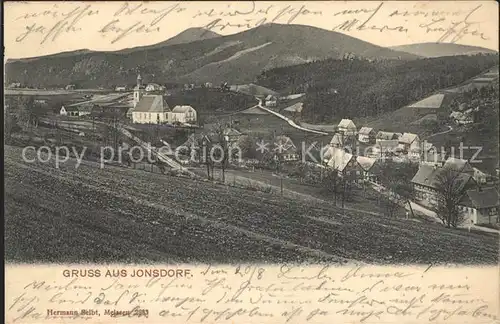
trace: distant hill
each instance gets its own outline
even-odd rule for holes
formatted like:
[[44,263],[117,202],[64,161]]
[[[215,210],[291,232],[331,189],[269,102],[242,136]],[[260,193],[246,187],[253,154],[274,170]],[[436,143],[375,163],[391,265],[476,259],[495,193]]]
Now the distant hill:
[[134,84],[138,70],[146,81],[159,83],[172,82],[203,82],[241,84],[253,82],[256,76],[264,70],[330,58],[340,58],[347,54],[370,59],[390,59],[413,60],[418,56],[381,47],[343,34],[309,26],[295,25],[268,24],[233,35],[217,37],[213,34],[207,34],[211,38],[194,41],[200,34],[200,29],[191,29],[165,42],[150,46],[113,52],[79,52],[61,57],[48,56],[37,59],[12,61],[6,64],[6,82],[19,82],[37,87],[53,87],[71,83],[86,88],[99,86],[110,87],[123,84]]
[[484,55],[482,56],[453,56],[404,61],[393,60],[371,61],[361,59],[347,60],[341,60],[331,59],[299,65],[278,68],[265,71],[257,77],[256,84],[283,93],[306,93],[301,117],[303,121],[315,123],[326,123],[337,122],[344,118],[365,118],[382,115],[423,99],[439,90],[456,86],[498,65],[498,55]]
[[448,43],[420,43],[416,44],[412,44],[391,47],[393,50],[406,52],[412,54],[424,57],[438,57],[445,56],[468,55],[473,55],[481,53],[487,54],[498,53],[498,52],[493,50],[481,47],[471,46],[458,44]]

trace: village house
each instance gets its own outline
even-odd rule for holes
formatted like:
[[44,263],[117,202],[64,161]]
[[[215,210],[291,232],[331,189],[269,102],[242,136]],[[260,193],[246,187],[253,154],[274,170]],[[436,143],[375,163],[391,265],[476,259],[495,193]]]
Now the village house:
[[63,105],[60,110],[60,115],[62,116],[81,117],[85,116],[90,115],[92,111],[93,105],[89,104],[74,104],[66,106]]
[[340,148],[329,147],[324,156],[324,164],[328,167],[332,168],[338,171],[340,175],[345,176],[351,176],[359,170],[359,166],[357,162],[355,157],[351,154]]
[[132,113],[132,119],[133,123],[146,124],[156,124],[169,123],[169,117],[170,109],[166,101],[164,100],[162,95],[143,95],[138,103],[135,107]]
[[421,164],[417,172],[411,181],[415,191],[415,199],[423,203],[433,207],[437,206],[439,194],[439,177],[449,169],[453,170],[456,176],[454,182],[455,190],[459,193],[465,193],[466,190],[475,188],[476,183],[471,174],[455,171],[450,165],[446,166],[446,162],[444,166]]
[[473,170],[474,170],[473,177],[478,184],[484,184],[488,182],[488,178],[490,178],[490,176],[486,173],[483,172],[477,168],[474,167]]
[[379,170],[379,167],[376,159],[364,156],[357,156],[356,158],[356,162],[357,162],[359,166],[361,171],[359,175],[362,180],[371,182],[378,183],[379,181],[377,174]]
[[196,123],[197,119],[197,114],[196,110],[192,107],[188,105],[176,105],[172,110],[169,115],[169,123],[172,123],[176,122],[184,124],[192,124]]
[[276,96],[270,95],[268,95],[265,99],[265,106],[272,107],[273,107],[277,106],[277,100]]
[[463,112],[457,111],[455,111],[450,114],[450,118],[452,118],[457,125],[465,125],[470,124],[474,122],[473,111],[473,109],[469,109]]
[[119,92],[123,92],[127,90],[127,87],[125,86],[117,86],[115,89],[115,91]]
[[485,188],[477,187],[479,188],[467,190],[458,205],[459,211],[463,213],[465,223],[469,222],[480,225],[483,224],[496,224],[500,222],[499,215],[499,202],[500,197],[497,189],[493,187]]
[[231,143],[237,143],[242,135],[242,133],[234,128],[230,127],[226,127],[223,132],[225,139],[226,142]]
[[399,139],[399,146],[402,151],[407,153],[409,158],[420,159],[420,141],[418,135],[410,133],[403,133],[403,134]]
[[160,91],[164,90],[164,87],[158,84],[154,83],[151,83],[147,85],[145,89],[147,93],[148,92]]
[[12,88],[21,88],[21,83],[19,82],[14,82],[12,83],[7,87]]
[[212,88],[213,86],[214,85],[210,82],[207,82],[204,84],[205,88]]
[[395,156],[400,155],[399,142],[396,138],[396,140],[377,140],[376,144],[367,148],[364,155],[370,157],[378,159],[391,159]]
[[352,120],[348,119],[342,119],[338,125],[338,130],[347,136],[356,135],[357,131],[356,127]]
[[363,127],[359,130],[358,135],[358,141],[364,143],[372,143],[376,140],[375,139],[376,134],[374,129],[369,127]]
[[399,138],[398,134],[393,132],[391,132],[379,131],[376,136],[376,142],[390,140],[398,140]]

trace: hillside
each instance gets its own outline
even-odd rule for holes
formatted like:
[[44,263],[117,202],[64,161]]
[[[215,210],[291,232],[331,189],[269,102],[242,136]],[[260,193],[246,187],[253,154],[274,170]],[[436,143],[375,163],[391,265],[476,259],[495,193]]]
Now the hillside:
[[[255,77],[263,70],[329,58],[339,58],[349,52],[356,56],[377,59],[387,58],[409,60],[418,56],[377,46],[346,35],[309,26],[269,24],[231,35],[222,37],[215,37],[187,43],[171,45],[168,40],[165,44],[114,52],[79,52],[61,57],[48,56],[37,59],[11,61],[6,64],[6,79],[8,83],[19,82],[37,87],[54,87],[72,83],[84,88],[93,88],[97,86],[111,87],[123,84],[134,84],[138,69],[146,80],[153,80],[158,83],[173,82],[209,82],[218,83],[226,81],[232,84],[253,82]],[[181,34],[174,42],[185,39]]]
[[397,51],[401,51],[427,58],[432,57],[450,56],[463,55],[473,55],[481,53],[488,54],[493,54],[498,52],[487,48],[465,45],[450,43],[419,43],[415,44],[412,44],[396,46],[390,48]]
[[283,198],[265,193],[226,187],[210,183],[115,167],[100,168],[91,162],[85,162],[76,170],[73,161],[56,170],[53,163],[26,163],[21,158],[21,148],[7,146],[5,154],[5,235],[5,257],[6,261],[31,262],[180,262],[319,262],[340,263],[348,261],[363,261],[371,263],[428,263],[496,264],[498,260],[498,238],[489,234],[466,233],[444,228],[438,224],[428,224],[346,211],[343,215],[342,210],[327,203],[319,205],[307,200]]
[[307,96],[305,100],[301,118],[305,121],[309,121],[317,123],[330,122],[338,122],[342,118],[360,118],[376,116],[396,110],[413,102],[418,101],[438,90],[460,84],[465,81],[498,64],[498,55],[478,55],[476,56],[459,56],[432,58],[409,61],[393,61],[339,60],[332,59],[265,71],[257,78],[257,84],[283,93],[299,93],[306,92]]

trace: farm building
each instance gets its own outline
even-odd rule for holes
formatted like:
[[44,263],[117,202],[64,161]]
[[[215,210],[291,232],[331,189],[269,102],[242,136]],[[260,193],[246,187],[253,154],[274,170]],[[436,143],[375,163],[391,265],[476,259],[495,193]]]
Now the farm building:
[[135,107],[132,113],[132,119],[134,123],[147,124],[156,123],[160,124],[169,122],[169,117],[170,109],[166,101],[164,100],[162,95],[143,95],[140,100]]
[[192,107],[188,105],[178,105],[173,108],[169,115],[169,122],[172,123],[176,122],[183,123],[187,123],[191,124],[196,123],[197,119],[197,114],[196,110]]
[[472,222],[474,224],[495,224],[500,222],[499,215],[499,201],[500,197],[497,189],[493,187],[485,188],[477,187],[479,188],[467,190],[458,204],[459,211],[463,213],[465,222],[466,221]]
[[343,133],[345,135],[356,135],[357,130],[355,125],[353,121],[349,119],[342,119],[338,126],[339,131]]
[[358,135],[358,141],[364,143],[373,143],[375,140],[375,136],[376,134],[374,129],[369,127],[363,127],[359,130]]
[[74,90],[75,89],[75,85],[73,84],[68,84],[70,85],[66,85],[65,90]]

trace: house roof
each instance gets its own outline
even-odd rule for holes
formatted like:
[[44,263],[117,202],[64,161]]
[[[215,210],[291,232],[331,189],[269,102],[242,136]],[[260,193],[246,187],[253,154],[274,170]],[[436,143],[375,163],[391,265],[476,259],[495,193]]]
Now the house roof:
[[344,145],[343,136],[341,134],[337,133],[335,133],[332,138],[330,142],[330,145],[338,145],[342,146]]
[[451,157],[446,160],[446,161],[444,165],[445,168],[448,168],[454,170],[458,172],[469,172],[473,171],[473,169],[467,160],[459,159]]
[[358,134],[365,135],[369,135],[373,130],[373,128],[367,127],[363,127],[359,130]]
[[349,163],[353,158],[353,155],[344,151],[343,149],[331,147],[325,152],[324,156],[327,161],[328,159],[327,165],[336,169],[339,171],[344,171],[344,170]]
[[466,191],[465,196],[470,199],[472,206],[476,208],[487,208],[499,206],[499,194],[495,187],[490,187],[488,188],[480,188],[468,190]]
[[72,111],[79,111],[79,110],[78,106],[75,106],[70,105],[66,106],[62,106],[61,108],[64,108],[67,112]]
[[376,139],[387,140],[393,140],[393,139],[398,136],[395,133],[391,132],[379,131],[376,136]]
[[373,167],[376,162],[376,159],[371,158],[363,156],[358,156],[357,155],[356,160],[361,167],[364,171],[368,171]]
[[172,110],[172,112],[177,113],[185,113],[189,110],[194,108],[188,105],[176,105]]
[[[439,176],[446,172],[446,168],[431,166],[432,165],[421,164],[417,172],[411,181],[412,183],[436,189],[438,185],[439,181]],[[456,176],[455,180],[458,190],[462,190],[472,177],[471,175],[465,173],[453,172]]]
[[169,111],[169,106],[164,100],[162,95],[144,95],[140,100],[134,110],[134,112],[144,112],[157,113],[161,113]]
[[401,143],[410,144],[414,142],[414,141],[418,139],[418,135],[411,133],[405,133],[399,138],[399,142]]
[[352,120],[348,119],[342,119],[338,125],[338,127],[343,128],[356,128],[355,125]]
[[267,95],[265,99],[268,100],[275,100],[276,98],[276,97],[270,94],[268,95]]

